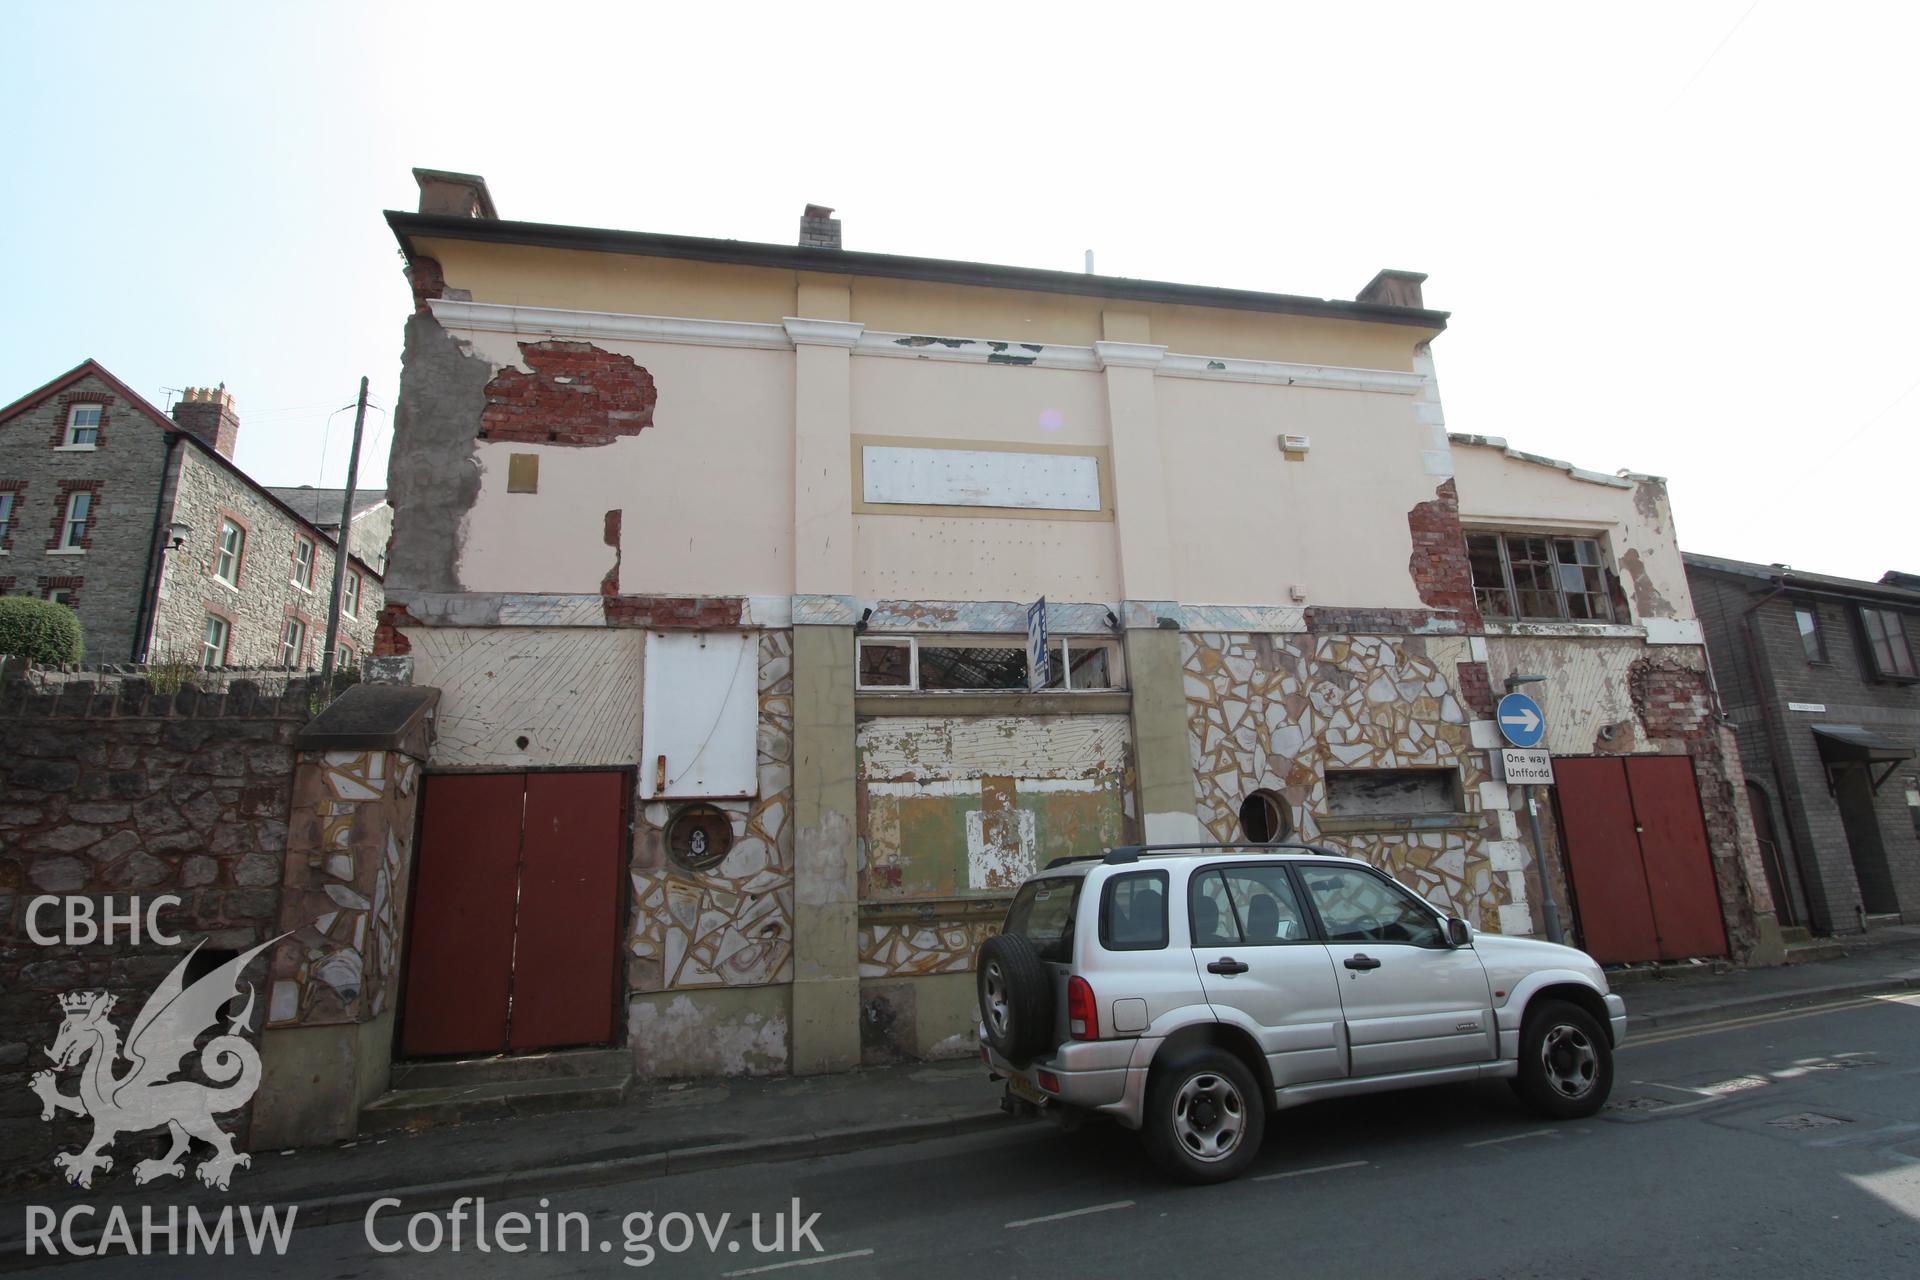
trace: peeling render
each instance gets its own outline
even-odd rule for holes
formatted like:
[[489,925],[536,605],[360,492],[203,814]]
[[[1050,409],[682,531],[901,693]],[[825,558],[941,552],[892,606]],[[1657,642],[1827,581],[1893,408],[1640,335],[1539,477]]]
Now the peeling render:
[[604,518],[603,541],[614,550],[613,563],[601,582],[600,593],[603,597],[619,596],[619,574],[621,559],[621,535],[622,509],[607,510]]
[[485,387],[492,371],[489,364],[471,356],[467,347],[448,334],[430,315],[415,314],[406,322],[402,388],[395,414],[388,497],[396,512],[392,555],[386,577],[390,597],[412,591],[459,592],[458,568],[465,539],[465,525],[480,492],[481,474],[474,453],[475,433],[486,399]]
[[1635,616],[1640,618],[1677,616],[1674,606],[1653,584],[1638,548],[1631,548],[1619,556],[1619,563],[1631,585]]
[[1127,840],[1131,825],[1125,810],[1132,780],[1129,720],[1123,716],[1087,716],[1053,719],[892,717],[869,720],[859,727],[859,810],[863,840],[860,888],[863,904],[923,905],[928,912],[910,925],[879,921],[861,926],[862,977],[957,972],[969,969],[978,941],[995,921],[966,918],[966,904],[955,899],[1010,895],[1025,876],[1055,857],[1092,854]]

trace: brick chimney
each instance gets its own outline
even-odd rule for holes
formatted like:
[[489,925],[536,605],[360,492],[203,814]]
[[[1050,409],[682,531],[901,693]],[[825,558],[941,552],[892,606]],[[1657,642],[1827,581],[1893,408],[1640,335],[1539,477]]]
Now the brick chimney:
[[233,458],[239,423],[233,398],[221,385],[218,389],[187,388],[172,409],[172,417],[179,428],[201,440],[229,459]]
[[441,214],[497,221],[498,217],[484,178],[480,175],[416,168],[412,170],[420,191],[418,212],[425,214]]
[[805,208],[800,222],[799,245],[806,247],[820,247],[838,250],[843,248],[841,222],[833,216],[834,209],[809,203]]
[[1422,285],[1428,275],[1418,272],[1387,269],[1379,272],[1356,296],[1356,301],[1423,310]]

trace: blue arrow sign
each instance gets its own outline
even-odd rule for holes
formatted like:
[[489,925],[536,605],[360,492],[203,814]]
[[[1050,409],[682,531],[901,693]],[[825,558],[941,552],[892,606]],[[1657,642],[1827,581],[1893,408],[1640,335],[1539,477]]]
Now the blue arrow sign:
[[1500,729],[1505,738],[1516,747],[1527,748],[1536,746],[1544,736],[1545,720],[1539,704],[1530,696],[1519,693],[1509,693],[1500,700],[1497,711],[1497,718]]

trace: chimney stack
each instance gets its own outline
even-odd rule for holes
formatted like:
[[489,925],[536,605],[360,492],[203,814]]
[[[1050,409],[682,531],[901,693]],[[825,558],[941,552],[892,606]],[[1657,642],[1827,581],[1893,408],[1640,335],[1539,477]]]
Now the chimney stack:
[[800,223],[799,245],[806,247],[819,247],[838,250],[843,248],[841,222],[833,217],[834,209],[809,203],[805,208]]
[[187,388],[172,409],[172,417],[180,429],[196,437],[230,460],[233,458],[239,424],[233,398],[221,384],[217,389]]
[[485,181],[480,175],[416,168],[412,170],[420,191],[418,212],[488,220],[499,220]]
[[1379,272],[1356,296],[1356,301],[1423,310],[1422,285],[1427,277],[1426,273],[1387,269]]

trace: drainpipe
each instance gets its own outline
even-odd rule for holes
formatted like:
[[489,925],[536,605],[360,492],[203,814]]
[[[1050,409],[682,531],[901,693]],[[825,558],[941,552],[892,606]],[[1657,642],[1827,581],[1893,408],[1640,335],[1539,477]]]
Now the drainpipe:
[[168,482],[172,474],[174,457],[180,438],[180,432],[168,432],[151,528],[146,567],[129,658],[132,663],[143,663],[148,659],[150,646],[150,623],[157,618],[158,569],[161,558],[161,531],[167,510]]
[[1756,698],[1769,739],[1769,763],[1786,822],[1786,836],[1793,853],[1793,866],[1809,918],[1806,923],[1810,926],[1814,903],[1807,884],[1804,858],[1788,807],[1797,801],[1797,793],[1789,790],[1781,761],[1786,748],[1785,734],[1771,695],[1771,687],[1762,668],[1754,618],[1758,610],[1781,596],[1786,590],[1783,579],[1775,576],[1772,590],[1743,611],[1739,621],[1746,640],[1748,664]]

